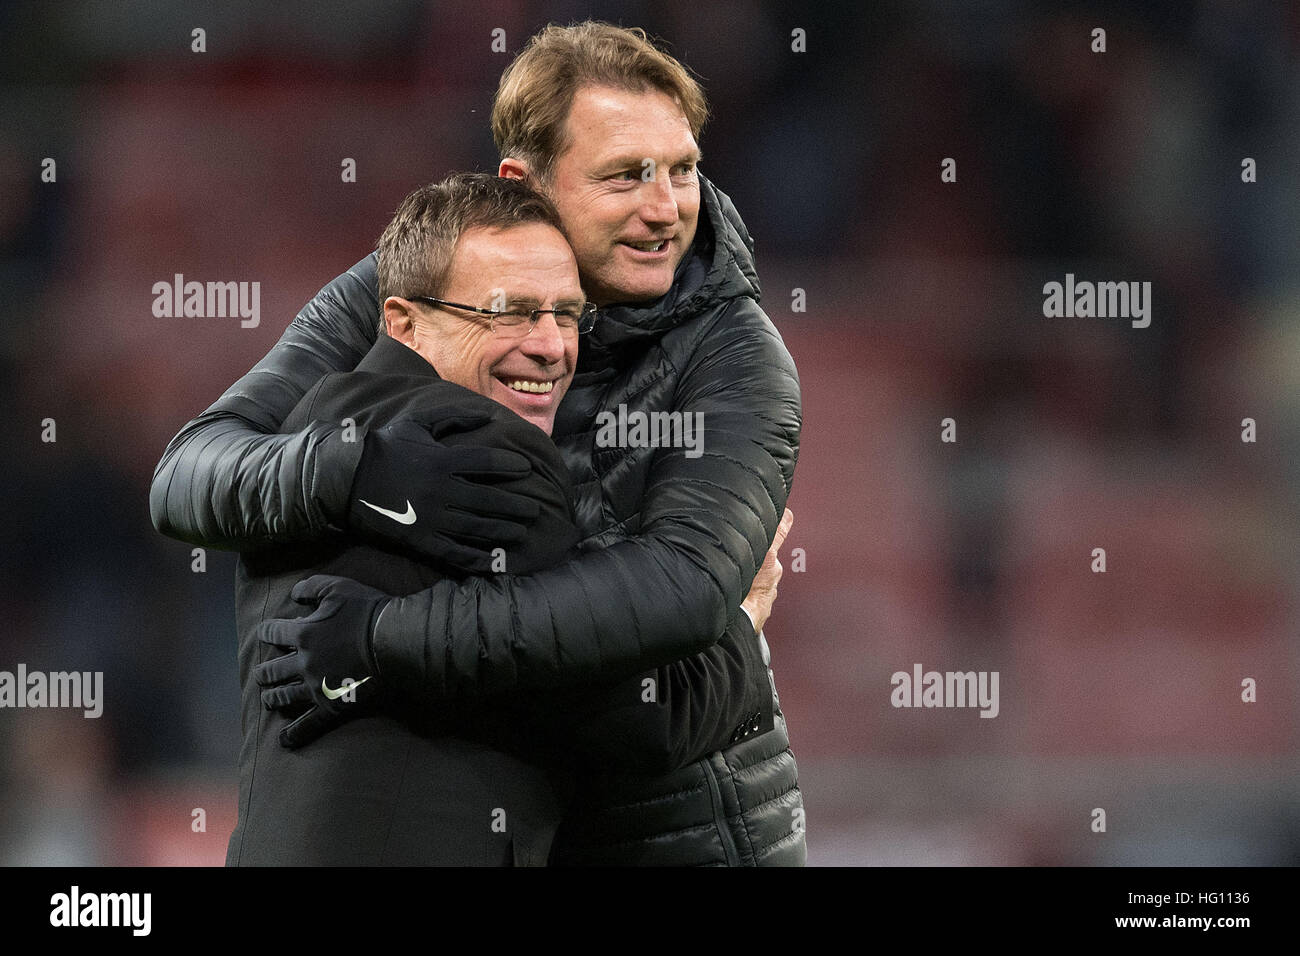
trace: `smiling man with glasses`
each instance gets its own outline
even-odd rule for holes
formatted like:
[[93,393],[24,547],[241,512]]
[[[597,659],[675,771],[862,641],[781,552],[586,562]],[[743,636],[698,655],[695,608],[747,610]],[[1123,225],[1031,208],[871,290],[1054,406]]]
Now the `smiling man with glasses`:
[[[579,335],[592,329],[595,322],[595,307],[586,305],[570,248],[555,228],[539,223],[530,223],[507,229],[472,228],[461,235],[444,284],[446,299],[425,294],[383,295],[383,317],[388,335],[415,350],[437,369],[441,377],[499,402],[550,434],[558,407],[575,372]],[[466,304],[457,300],[484,302],[487,306]]]
[[[551,309],[535,305],[539,301],[502,286],[483,287],[482,276],[494,277],[519,268],[512,263],[528,262],[528,269],[545,264],[548,253],[556,268],[562,263],[541,226],[528,226],[505,231],[476,230],[462,237],[448,295],[460,295],[480,289],[477,298],[502,301],[502,309],[478,307],[425,295],[386,298],[385,315],[389,335],[417,350],[446,378],[506,405],[550,434],[556,410],[573,374],[578,337],[594,328],[597,311],[581,299],[581,291],[563,293],[577,298],[559,299]],[[410,308],[413,302],[433,308]]]
[[[412,705],[389,693],[364,647],[284,647],[259,640],[262,621],[301,614],[295,585],[310,574],[344,575],[349,594],[410,594],[473,569],[349,537],[326,546],[284,546],[241,556],[237,581],[243,740],[238,824],[229,844],[228,863],[242,865],[417,864],[504,865],[545,863],[568,785],[562,773],[536,765],[536,745],[525,737],[557,711],[552,702],[540,710],[519,697],[480,707]],[[521,183],[481,174],[457,174],[406,197],[379,242],[379,281],[385,292],[411,287],[444,293],[384,296],[379,339],[353,372],[327,374],[302,399],[282,426],[291,432],[314,421],[388,432],[395,447],[419,447],[428,434],[417,422],[437,417],[440,442],[490,456],[470,466],[473,476],[536,515],[524,540],[499,552],[502,565],[524,573],[560,564],[577,542],[568,475],[550,436],[556,408],[573,378],[580,335],[595,323],[579,282],[576,263],[551,203]],[[445,485],[468,477],[455,471],[442,475],[408,474],[388,492],[360,502],[376,524],[395,527],[420,520],[409,491],[427,483]],[[324,726],[335,728],[306,750],[287,749]],[[357,621],[359,637],[370,623]]]

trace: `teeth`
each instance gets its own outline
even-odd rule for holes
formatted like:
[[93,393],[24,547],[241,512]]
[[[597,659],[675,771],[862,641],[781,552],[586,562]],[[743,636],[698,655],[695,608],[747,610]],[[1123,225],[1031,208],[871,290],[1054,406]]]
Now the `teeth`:
[[664,244],[666,240],[660,240],[651,242],[628,242],[627,244],[637,249],[644,251],[658,251]]
[[549,393],[553,390],[554,382],[531,382],[522,380],[518,380],[507,383],[510,388],[514,390],[532,393],[544,394]]

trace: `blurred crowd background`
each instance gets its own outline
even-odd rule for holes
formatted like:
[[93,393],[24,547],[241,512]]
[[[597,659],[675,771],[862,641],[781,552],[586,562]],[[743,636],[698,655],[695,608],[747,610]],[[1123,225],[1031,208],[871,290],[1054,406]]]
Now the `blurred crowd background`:
[[[453,171],[496,168],[487,118],[497,79],[513,53],[542,25],[594,17],[646,28],[700,76],[715,112],[703,138],[705,173],[734,200],[755,238],[765,304],[801,371],[805,420],[781,594],[766,633],[805,793],[810,864],[1276,864],[1300,862],[1297,677],[1300,450],[1300,15],[1293,4],[1240,0],[1038,4],[1003,0],[818,4],[816,12],[777,2],[282,2],[274,4],[10,1],[0,7],[0,397],[6,466],[0,472],[0,669],[104,671],[104,715],[96,721],[70,710],[0,710],[0,864],[220,864],[235,813],[238,712],[232,555],[208,551],[206,572],[193,572],[190,546],[157,535],[147,514],[150,476],[169,438],[263,355],[317,289],[365,255],[408,190]],[[928,669],[999,671],[1001,714],[892,708],[890,674]],[[1081,279],[1152,282],[1152,321],[1043,318],[1043,285],[1070,272]],[[261,283],[261,320],[154,318],[152,285],[173,277]],[[57,182],[41,182],[42,158],[57,160]],[[958,441],[940,442],[940,420],[952,417]],[[940,182],[943,158],[956,159],[956,183]],[[356,183],[340,181],[343,158],[356,159]],[[40,441],[44,418],[56,419],[57,442]],[[206,30],[206,53],[191,52],[193,28]],[[1243,418],[1256,420],[1258,441],[1241,441]],[[1092,832],[1093,808],[1106,809],[1107,832]],[[508,53],[491,52],[493,29],[504,29]],[[1246,677],[1257,680],[1257,702],[1240,700]],[[1106,53],[1091,52],[1095,27],[1106,29]],[[1098,546],[1108,554],[1105,574],[1089,569]],[[1244,158],[1256,160],[1257,182],[1242,182]]]

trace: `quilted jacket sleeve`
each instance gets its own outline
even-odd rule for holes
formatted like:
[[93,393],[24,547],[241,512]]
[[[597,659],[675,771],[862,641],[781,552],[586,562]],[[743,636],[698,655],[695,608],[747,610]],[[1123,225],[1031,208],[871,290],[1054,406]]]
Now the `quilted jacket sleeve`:
[[702,455],[685,448],[658,449],[642,497],[642,524],[637,536],[579,556],[559,567],[523,577],[504,575],[445,582],[387,605],[376,626],[375,649],[381,673],[406,693],[430,693],[445,698],[467,699],[510,690],[616,680],[696,653],[717,643],[742,601],[774,535],[788,496],[797,454],[801,415],[798,380],[792,359],[772,324],[752,300],[739,298],[711,318],[692,351],[692,365],[681,373],[673,410],[703,416]]
[[748,616],[738,612],[717,644],[695,654],[607,687],[591,688],[570,694],[540,693],[530,705],[539,714],[533,725],[541,736],[537,743],[545,757],[582,772],[598,766],[604,773],[665,774],[733,744],[737,728],[757,718],[770,725],[774,703],[772,682]]
[[301,311],[269,353],[202,414],[186,425],[170,442],[155,471],[150,494],[150,514],[157,531],[184,541],[217,548],[254,549],[281,542],[308,540],[326,533],[346,510],[347,498],[363,442],[327,441],[337,427],[318,423],[294,434],[275,434],[286,416],[315,382],[328,372],[352,370],[375,341],[379,309],[374,295],[376,258],[373,253],[321,290]]

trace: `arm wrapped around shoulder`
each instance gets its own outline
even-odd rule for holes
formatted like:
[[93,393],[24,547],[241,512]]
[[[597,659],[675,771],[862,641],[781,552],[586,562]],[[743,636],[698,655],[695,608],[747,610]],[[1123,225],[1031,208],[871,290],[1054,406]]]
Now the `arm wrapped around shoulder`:
[[218,548],[255,549],[289,541],[312,540],[344,524],[349,494],[362,449],[360,443],[329,441],[337,428],[316,424],[294,434],[276,435],[281,423],[307,392],[325,373],[352,370],[376,339],[377,321],[375,258],[372,254],[326,286],[306,305],[270,352],[202,414],[187,424],[169,444],[155,471],[150,492],[150,510],[154,525],[161,533],[192,543]]
[[530,575],[469,578],[459,583],[448,581],[392,603],[375,631],[375,651],[380,667],[399,692],[465,699],[525,688],[557,687],[620,679],[694,654],[717,643],[741,604],[777,530],[789,492],[797,456],[801,414],[797,373],[778,333],[756,304],[744,298],[708,321],[679,380],[672,411],[698,416],[703,438],[691,448],[657,448],[643,493],[641,531],[637,536],[579,556],[558,567]]

